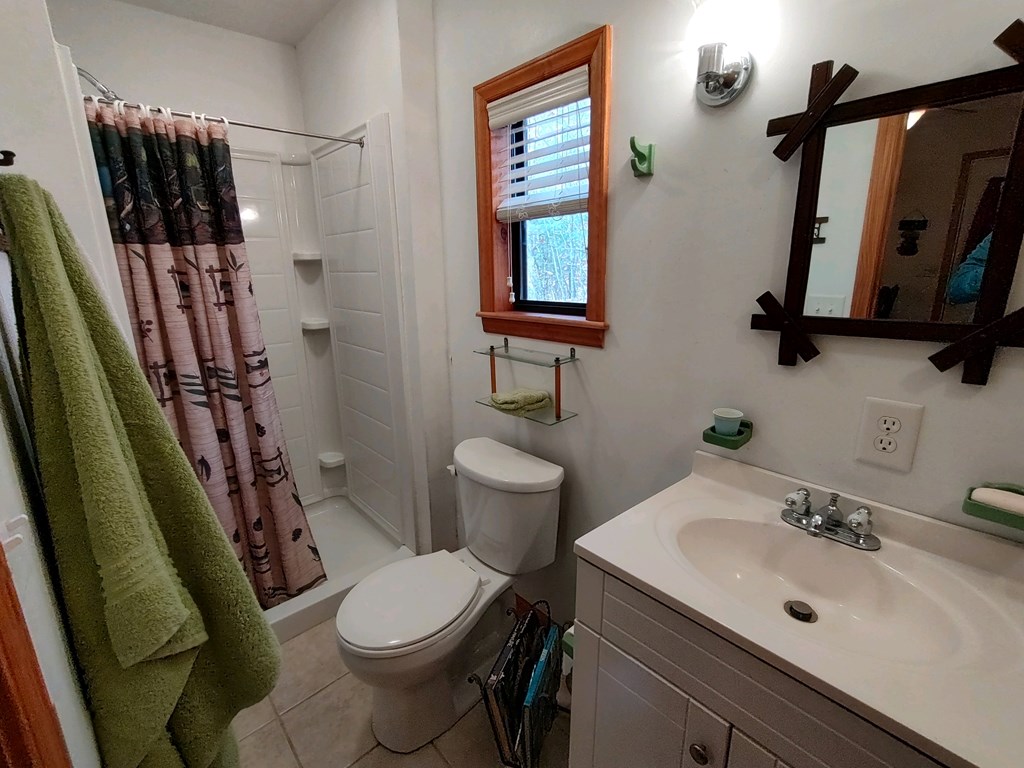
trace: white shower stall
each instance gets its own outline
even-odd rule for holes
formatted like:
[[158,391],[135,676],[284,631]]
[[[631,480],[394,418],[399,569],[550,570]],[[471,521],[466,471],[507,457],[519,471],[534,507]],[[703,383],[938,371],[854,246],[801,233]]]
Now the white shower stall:
[[232,149],[235,182],[260,316],[296,484],[329,579],[325,584],[268,612],[280,636],[288,637],[333,615],[347,590],[365,574],[393,560],[410,556],[415,546],[414,487],[406,401],[395,197],[388,115],[378,115],[345,136],[363,140],[363,145],[324,142],[305,157],[282,159],[277,153]]

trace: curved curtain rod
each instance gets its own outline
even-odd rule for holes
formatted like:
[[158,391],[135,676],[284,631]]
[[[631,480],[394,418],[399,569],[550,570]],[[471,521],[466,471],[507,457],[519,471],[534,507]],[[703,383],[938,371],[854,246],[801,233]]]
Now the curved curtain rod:
[[[231,125],[248,128],[330,141],[357,145],[363,148],[365,144],[365,138],[352,139],[328,135],[274,127],[234,120],[226,120],[226,118],[206,115],[205,120],[215,122],[225,122]],[[110,98],[90,96],[83,96],[83,100],[93,100],[106,104],[112,105],[116,102]],[[194,113],[175,110],[167,110],[174,116],[189,118],[194,116]],[[159,112],[160,108],[125,102],[127,106],[135,107],[139,109],[146,108],[154,112]]]

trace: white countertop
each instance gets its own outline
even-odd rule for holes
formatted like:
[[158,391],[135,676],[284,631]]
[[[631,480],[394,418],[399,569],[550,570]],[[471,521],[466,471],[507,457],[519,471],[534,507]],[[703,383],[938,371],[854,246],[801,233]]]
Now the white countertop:
[[[860,504],[869,504],[875,512],[875,532],[883,542],[881,551],[861,552],[824,539],[814,539],[778,519],[785,495],[802,486],[811,489],[815,508],[827,499],[827,491],[817,485],[697,451],[693,474],[580,538],[574,550],[582,558],[731,641],[889,731],[938,760],[952,765],[982,768],[1021,768],[1024,764],[1024,546],[857,497],[845,497],[840,506],[848,513]],[[828,621],[806,624],[766,614],[716,585],[674,546],[675,536],[688,521],[720,517],[782,527],[792,534],[794,551],[806,552],[808,547],[841,548],[844,552],[822,548],[823,558],[869,565],[849,558],[875,558],[871,566],[899,573],[912,589],[961,620],[943,628],[955,642],[928,648],[898,647],[898,639],[886,639],[890,646],[870,647],[886,631],[864,633],[864,653],[850,651],[850,637],[828,638]],[[855,599],[871,601],[873,585],[868,581]],[[821,594],[793,594],[793,598],[821,604]],[[775,538],[785,535],[771,528]]]

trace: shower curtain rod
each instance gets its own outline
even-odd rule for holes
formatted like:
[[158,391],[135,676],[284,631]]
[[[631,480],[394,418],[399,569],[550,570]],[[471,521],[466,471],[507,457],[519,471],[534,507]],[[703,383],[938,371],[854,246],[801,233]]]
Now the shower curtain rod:
[[[230,125],[311,138],[356,145],[364,148],[364,138],[352,139],[328,135],[274,127],[206,115],[205,120],[216,122],[224,122]],[[85,101],[93,100],[106,104],[113,105],[115,101],[107,98],[91,96],[82,96]],[[194,117],[196,113],[173,110],[167,110],[174,116],[190,118]],[[124,102],[126,106],[142,109],[144,105]],[[145,107],[154,112],[161,112],[159,107]]]

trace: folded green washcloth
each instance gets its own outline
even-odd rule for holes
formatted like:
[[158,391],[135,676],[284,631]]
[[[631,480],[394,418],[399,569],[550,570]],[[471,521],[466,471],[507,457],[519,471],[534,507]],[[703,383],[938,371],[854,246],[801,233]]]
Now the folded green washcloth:
[[278,645],[205,493],[158,406],[143,373],[117,329],[76,248],[74,240],[51,196],[26,177],[3,174],[0,178],[0,219],[9,236],[21,335],[28,362],[29,421],[43,489],[46,516],[72,648],[105,766],[109,768],[228,768],[239,760],[229,724],[240,710],[263,699],[273,687],[281,664]]
[[[506,392],[492,393],[491,400],[494,407],[501,410],[514,411],[525,409],[529,406],[546,407],[545,405],[537,405],[546,401],[550,405],[550,397],[548,393],[542,390],[521,388]],[[537,408],[528,408],[532,410]]]

